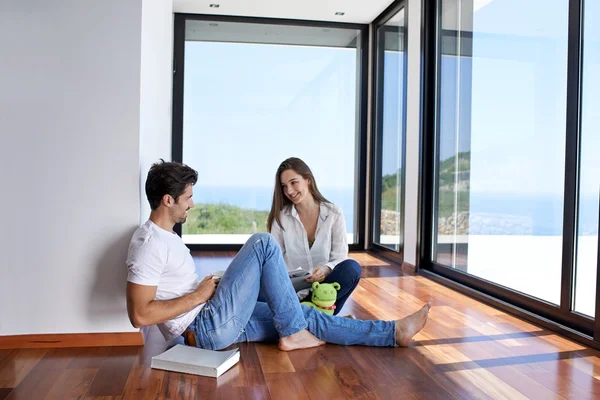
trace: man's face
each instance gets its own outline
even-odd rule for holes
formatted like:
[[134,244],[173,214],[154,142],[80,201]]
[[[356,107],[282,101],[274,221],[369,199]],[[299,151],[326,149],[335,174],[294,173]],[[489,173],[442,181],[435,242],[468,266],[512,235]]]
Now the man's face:
[[192,188],[193,188],[192,184],[188,184],[183,194],[178,198],[176,202],[171,208],[171,215],[174,222],[179,223],[185,223],[187,218],[189,209],[193,208],[194,204],[192,197],[193,193]]

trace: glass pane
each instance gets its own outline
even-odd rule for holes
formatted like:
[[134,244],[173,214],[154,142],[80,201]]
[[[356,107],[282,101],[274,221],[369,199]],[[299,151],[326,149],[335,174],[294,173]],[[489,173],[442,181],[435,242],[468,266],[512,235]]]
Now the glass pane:
[[600,27],[597,22],[600,17],[600,3],[596,1],[586,1],[584,10],[582,100],[580,182],[578,238],[575,289],[575,311],[592,316],[595,314],[597,257],[598,245],[598,220],[600,180],[600,159],[597,154],[600,147],[600,115],[598,111],[600,107]]
[[440,63],[437,200],[437,222],[433,259],[440,263],[498,284],[556,304],[560,301],[564,182],[565,127],[568,18],[568,0],[534,0],[523,2],[504,0],[485,1],[463,0],[442,0],[441,52]]
[[382,93],[382,104],[378,104],[382,109],[377,125],[381,127],[376,134],[381,135],[380,163],[381,173],[377,178],[380,202],[378,208],[380,215],[380,223],[375,226],[375,242],[394,250],[399,251],[401,246],[403,198],[402,193],[405,126],[405,54],[404,43],[405,21],[405,11],[403,7],[399,12],[378,29],[379,51],[383,51],[383,56],[378,59],[384,63],[381,72],[382,76],[377,77],[381,82],[380,89]]
[[252,233],[266,230],[266,220],[271,204],[276,169],[283,160],[292,156],[301,158],[309,165],[324,196],[342,209],[346,218],[349,243],[356,243],[355,221],[356,213],[355,194],[358,121],[357,82],[360,35],[359,30],[204,21],[186,21],[184,94],[183,161],[199,171],[199,180],[194,189],[195,205],[183,227],[183,238],[186,243],[244,243]]

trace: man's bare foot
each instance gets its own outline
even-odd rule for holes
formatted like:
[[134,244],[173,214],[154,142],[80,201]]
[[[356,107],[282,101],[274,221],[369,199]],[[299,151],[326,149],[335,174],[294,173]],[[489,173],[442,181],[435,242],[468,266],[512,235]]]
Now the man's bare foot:
[[286,337],[279,338],[279,349],[283,351],[292,351],[292,350],[309,348],[321,346],[325,344],[325,342],[319,339],[307,330],[306,329]]
[[431,307],[431,303],[428,303],[415,313],[396,322],[396,343],[402,347],[407,347],[415,334],[419,332],[424,326],[427,320],[429,311]]

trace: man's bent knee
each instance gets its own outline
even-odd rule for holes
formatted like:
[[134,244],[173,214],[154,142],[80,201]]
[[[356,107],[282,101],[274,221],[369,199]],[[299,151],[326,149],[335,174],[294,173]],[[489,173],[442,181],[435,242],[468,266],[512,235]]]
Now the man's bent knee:
[[274,239],[272,235],[270,233],[264,232],[258,232],[260,233],[255,233],[251,236],[249,240],[253,242],[262,241],[268,242],[269,240]]
[[269,233],[267,232],[256,232],[258,233],[254,233],[251,237],[251,239],[260,240],[264,239],[265,240],[272,238],[274,237]]

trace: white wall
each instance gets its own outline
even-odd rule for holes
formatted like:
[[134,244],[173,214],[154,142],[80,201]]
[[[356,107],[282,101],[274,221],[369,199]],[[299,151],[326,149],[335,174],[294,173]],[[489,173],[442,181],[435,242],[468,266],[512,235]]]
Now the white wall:
[[0,227],[0,335],[48,333],[105,332],[134,331],[127,319],[124,292],[126,275],[124,260],[129,238],[139,221],[139,192],[140,67],[142,0],[104,0],[95,2],[76,0],[5,0],[0,3],[0,169],[2,223]]
[[[124,260],[130,235],[139,222],[147,218],[149,210],[142,188],[149,166],[159,158],[171,159],[172,3],[147,0],[88,2],[73,0],[7,0],[0,3],[0,173],[3,188],[0,202],[3,218],[0,231],[0,335],[18,334],[134,331],[126,316],[124,291],[126,274]],[[406,183],[405,259],[413,264],[416,259],[416,214],[418,174],[420,0],[409,0],[409,54]]]
[[142,15],[141,64],[140,137],[140,205],[141,209],[140,222],[147,220],[151,212],[145,193],[145,180],[150,166],[161,158],[167,161],[171,160],[171,117],[173,64],[172,60],[173,32],[173,5],[171,1],[143,0]]
[[405,214],[404,241],[404,261],[415,266],[417,258],[417,230],[419,169],[420,123],[420,78],[421,58],[420,54],[421,40],[421,0],[408,0],[408,50],[407,93],[406,150]]

